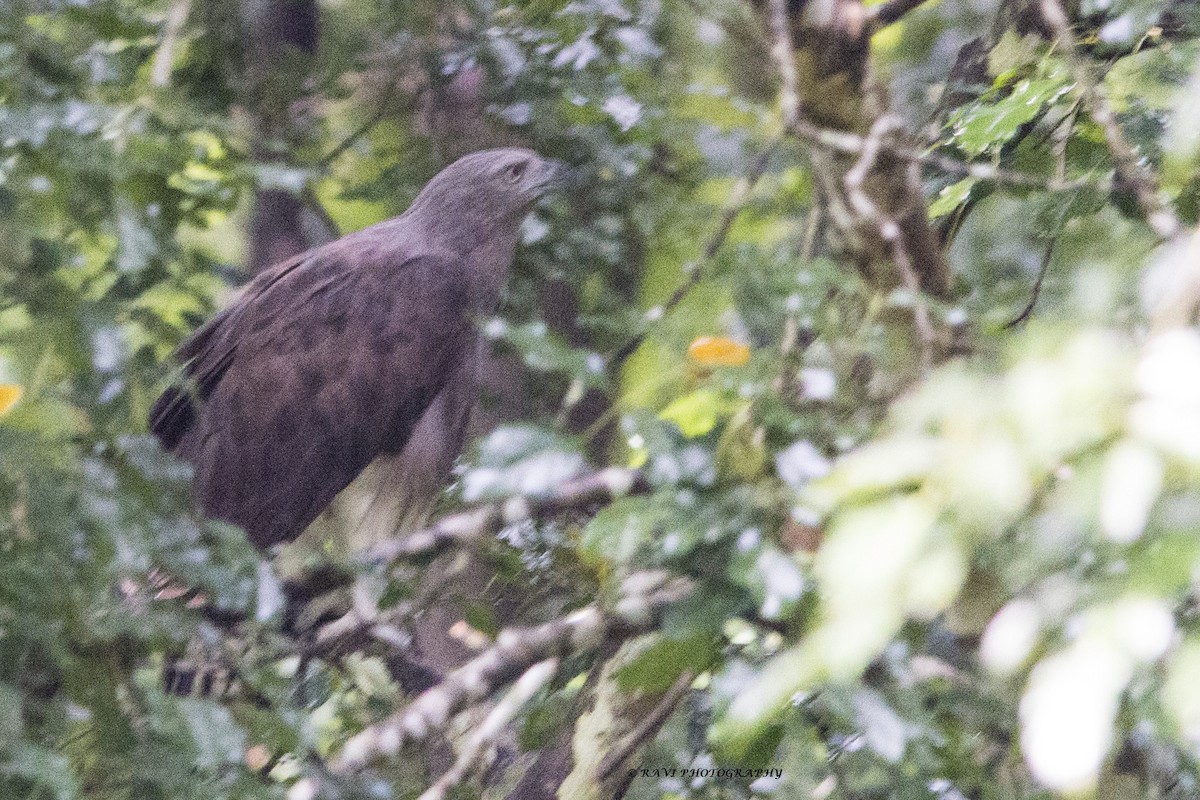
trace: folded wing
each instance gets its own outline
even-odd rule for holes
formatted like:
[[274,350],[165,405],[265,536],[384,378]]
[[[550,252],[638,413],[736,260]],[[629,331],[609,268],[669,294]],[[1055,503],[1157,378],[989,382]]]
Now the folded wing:
[[352,236],[277,266],[252,281],[242,298],[196,332],[178,351],[190,385],[167,389],[151,411],[151,428],[163,443],[196,466],[197,497],[208,515],[241,526],[258,547],[294,539],[374,458],[400,452],[421,415],[474,346],[477,337],[468,317],[468,269],[454,257],[434,252],[402,257],[370,240]]

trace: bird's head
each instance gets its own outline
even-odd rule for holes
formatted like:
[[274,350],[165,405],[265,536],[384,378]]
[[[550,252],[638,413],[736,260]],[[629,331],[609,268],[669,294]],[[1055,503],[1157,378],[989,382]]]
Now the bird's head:
[[477,220],[482,224],[519,224],[534,202],[545,193],[563,182],[566,172],[565,165],[555,160],[544,158],[532,150],[521,148],[500,148],[476,152],[460,158],[437,174],[418,195],[412,206],[412,211],[452,214],[463,220]]

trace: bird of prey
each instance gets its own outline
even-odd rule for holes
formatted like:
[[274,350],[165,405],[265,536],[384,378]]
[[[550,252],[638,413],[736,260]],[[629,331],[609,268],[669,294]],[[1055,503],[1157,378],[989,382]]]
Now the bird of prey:
[[[506,148],[468,154],[435,175],[404,214],[285,261],[259,274],[233,303],[202,326],[177,351],[186,383],[168,388],[152,406],[149,425],[162,444],[193,465],[197,499],[207,516],[239,525],[260,549],[296,539],[350,483],[369,483],[375,499],[387,493],[387,483],[419,473],[422,459],[448,465],[457,453],[474,391],[474,371],[481,342],[474,321],[496,309],[523,222],[534,201],[555,181],[561,166],[526,149]],[[413,439],[420,420],[421,428],[450,428],[439,453]],[[400,459],[407,445],[415,452],[416,468]]]

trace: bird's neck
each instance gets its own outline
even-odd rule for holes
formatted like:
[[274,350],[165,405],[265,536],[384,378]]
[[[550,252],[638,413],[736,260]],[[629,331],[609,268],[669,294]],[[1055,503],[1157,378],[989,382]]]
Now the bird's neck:
[[418,230],[465,261],[474,283],[472,304],[476,313],[491,314],[497,306],[519,237],[521,218],[493,220],[474,219],[458,203],[424,203],[412,208],[406,215]]

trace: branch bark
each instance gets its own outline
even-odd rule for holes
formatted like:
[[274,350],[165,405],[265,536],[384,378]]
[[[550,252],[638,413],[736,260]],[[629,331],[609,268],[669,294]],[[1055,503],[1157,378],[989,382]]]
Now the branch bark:
[[444,800],[452,789],[463,782],[471,771],[477,769],[489,744],[498,739],[524,706],[554,677],[560,663],[558,658],[550,658],[531,667],[516,681],[513,687],[488,715],[466,743],[454,765],[421,795],[417,800]]
[[385,541],[371,548],[366,555],[368,560],[391,564],[400,561],[428,560],[452,547],[465,545],[494,535],[506,526],[522,521],[544,519],[564,512],[612,502],[623,496],[648,492],[649,485],[643,474],[635,470],[612,467],[564,482],[549,492],[533,495],[520,495],[444,517],[431,526],[414,532],[401,539]]
[[[812,171],[836,235],[835,248],[876,288],[884,292],[907,283],[905,271],[894,256],[901,251],[906,254],[909,271],[917,277],[921,291],[938,298],[948,296],[950,285],[949,271],[927,217],[920,178],[913,161],[893,155],[894,143],[869,145],[877,151],[869,160],[870,169],[855,178],[861,198],[866,197],[877,213],[864,218],[864,205],[847,196],[847,175],[861,159],[874,123],[891,115],[887,93],[872,72],[869,56],[869,38],[875,22],[859,0],[833,0],[820,4],[788,4],[778,0],[753,0],[765,19],[774,41],[772,50],[781,81],[780,107],[786,131],[808,141],[819,140],[823,146],[810,152]],[[893,240],[885,236],[879,218],[894,220],[899,239]],[[901,141],[904,131],[892,128],[887,138]]]
[[352,774],[378,759],[396,756],[404,745],[423,740],[432,733],[443,729],[454,715],[511,682],[540,660],[567,657],[594,650],[610,637],[626,639],[656,627],[667,608],[687,596],[692,589],[689,581],[656,573],[639,573],[626,582],[632,588],[611,610],[593,604],[554,621],[535,627],[502,631],[493,646],[451,674],[438,685],[424,692],[405,708],[383,722],[369,727],[349,740],[330,766],[335,774]]
[[1040,0],[1037,6],[1042,19],[1056,38],[1091,116],[1103,132],[1108,149],[1113,158],[1118,178],[1133,194],[1138,206],[1151,228],[1163,239],[1173,238],[1180,230],[1180,222],[1160,197],[1156,180],[1144,167],[1122,131],[1110,102],[1080,56],[1066,13],[1059,0]]

